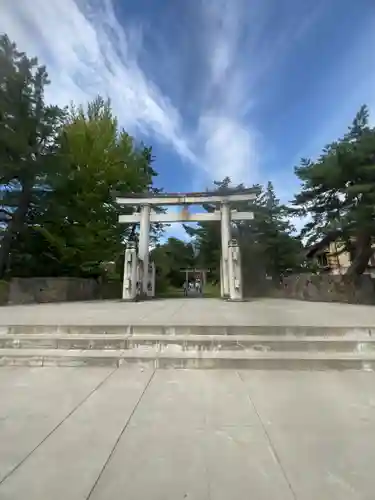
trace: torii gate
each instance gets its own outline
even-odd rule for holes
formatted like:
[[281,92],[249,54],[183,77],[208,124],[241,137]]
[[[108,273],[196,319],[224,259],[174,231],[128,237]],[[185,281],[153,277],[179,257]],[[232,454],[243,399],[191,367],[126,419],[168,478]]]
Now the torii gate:
[[[221,282],[221,297],[236,300],[242,300],[242,287],[240,253],[237,242],[231,239],[231,221],[242,220],[252,220],[254,216],[252,212],[240,212],[230,209],[230,204],[234,202],[243,202],[255,199],[256,194],[253,189],[246,189],[239,193],[225,194],[214,192],[147,194],[133,194],[116,197],[118,205],[140,207],[140,212],[135,212],[130,215],[119,215],[119,222],[130,224],[140,223],[140,232],[138,252],[137,257],[134,245],[128,245],[125,254],[123,290],[123,300],[134,300],[137,295],[146,296],[153,295],[155,274],[154,266],[150,271],[149,260],[150,223],[196,222],[221,221],[221,246],[222,252],[220,268]],[[213,212],[199,213],[189,213],[188,206],[195,204],[207,204],[217,204],[220,208]],[[182,206],[180,213],[158,213],[151,209],[155,206],[171,206],[169,205]]]
[[203,285],[206,284],[207,278],[207,273],[210,272],[210,269],[192,268],[189,268],[185,269],[180,269],[180,273],[181,272],[185,273],[185,282],[188,283],[189,281],[189,273],[193,273],[197,274],[197,273],[201,275]]

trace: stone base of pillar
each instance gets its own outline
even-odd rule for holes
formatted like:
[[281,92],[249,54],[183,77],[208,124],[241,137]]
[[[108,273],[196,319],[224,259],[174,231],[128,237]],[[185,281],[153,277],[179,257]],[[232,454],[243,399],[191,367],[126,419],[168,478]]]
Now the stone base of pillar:
[[240,249],[237,241],[233,239],[229,245],[229,257],[228,262],[229,266],[229,294],[230,300],[237,301],[243,301],[242,278],[241,262],[240,253]]
[[122,299],[129,301],[135,301],[137,294],[137,258],[136,249],[134,244],[130,242],[127,247],[125,251],[124,266],[123,287],[122,294]]
[[[155,283],[156,273],[155,264],[152,262],[148,267],[147,277],[145,275],[143,262],[136,256],[134,281],[135,285],[135,290],[132,289],[132,295],[130,299],[129,294],[123,293],[123,300],[129,299],[132,300],[144,300],[155,296]],[[127,288],[124,280],[124,290]],[[145,283],[146,285],[144,290]],[[124,277],[125,280],[125,274]]]

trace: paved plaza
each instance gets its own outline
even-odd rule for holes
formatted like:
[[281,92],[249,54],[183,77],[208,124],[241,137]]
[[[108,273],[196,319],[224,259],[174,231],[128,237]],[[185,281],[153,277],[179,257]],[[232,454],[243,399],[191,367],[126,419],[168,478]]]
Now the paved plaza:
[[[5,366],[0,369],[0,500],[245,500],[373,500],[375,496],[375,445],[375,371],[369,371],[242,369],[219,370],[155,369],[156,365],[141,361],[135,364],[123,364],[118,367],[27,367]],[[209,327],[253,325],[267,327],[264,338],[276,342],[276,350],[287,341],[288,349],[315,342],[355,349],[353,356],[362,357],[365,346],[371,349],[375,320],[375,307],[265,299],[234,303],[211,299],[171,299],[137,303],[110,301],[9,306],[0,308],[0,330],[3,336],[20,335],[24,342],[38,335],[39,328],[50,336],[49,326],[61,325],[62,336],[70,325],[92,329],[91,340],[101,337],[94,325],[139,325],[139,329],[160,325],[199,325],[209,333]],[[320,337],[313,340],[283,336],[274,326],[297,327],[323,327]],[[338,327],[349,338],[324,337],[325,328]],[[176,342],[167,335],[155,328],[154,337]],[[316,347],[311,356],[335,356]],[[275,354],[255,350],[252,356],[270,356]],[[199,360],[206,353],[192,352]],[[20,329],[6,329],[10,325],[21,325]],[[11,352],[23,352],[16,345]]]
[[8,306],[0,307],[0,325],[194,325],[207,325],[234,326],[238,325],[267,326],[336,326],[340,327],[375,326],[375,307],[371,306],[299,301],[284,299],[256,299],[246,302],[229,302],[218,299],[200,298],[181,298],[175,299],[153,300],[142,302],[102,301],[37,304]]
[[1,368],[0,376],[0,500],[121,500],[229,500],[294,500],[373,500],[375,488],[373,465],[375,461],[375,374],[371,372],[345,372],[157,370],[129,368]]

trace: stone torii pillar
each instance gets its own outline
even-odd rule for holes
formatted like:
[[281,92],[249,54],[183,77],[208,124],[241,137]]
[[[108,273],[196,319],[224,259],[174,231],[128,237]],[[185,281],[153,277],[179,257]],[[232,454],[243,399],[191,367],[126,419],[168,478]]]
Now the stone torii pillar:
[[229,244],[231,237],[231,215],[229,205],[228,203],[222,203],[221,206],[221,274],[221,278],[222,284],[221,289],[221,293],[223,297],[228,297],[230,294],[229,264]]
[[139,259],[142,263],[141,286],[141,293],[144,295],[148,295],[149,269],[149,254],[150,232],[150,215],[151,209],[149,204],[143,204],[141,209],[140,232],[138,254]]

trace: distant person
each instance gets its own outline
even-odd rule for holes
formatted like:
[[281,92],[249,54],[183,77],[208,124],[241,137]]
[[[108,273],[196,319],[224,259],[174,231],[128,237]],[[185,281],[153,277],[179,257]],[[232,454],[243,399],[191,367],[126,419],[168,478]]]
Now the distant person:
[[185,281],[183,284],[183,288],[184,296],[187,296],[188,294],[188,283]]

